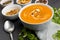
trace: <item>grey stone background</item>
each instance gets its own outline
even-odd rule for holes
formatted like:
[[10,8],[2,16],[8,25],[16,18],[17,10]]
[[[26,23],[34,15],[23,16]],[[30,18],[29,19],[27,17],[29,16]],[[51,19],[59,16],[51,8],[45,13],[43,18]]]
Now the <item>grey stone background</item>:
[[[10,40],[9,34],[5,32],[3,28],[4,26],[4,22],[9,19],[6,19],[1,13],[1,9],[2,11],[3,7],[4,6],[0,5],[0,40]],[[15,27],[15,31],[13,32],[14,40],[18,40],[18,35],[20,32],[22,25],[19,20],[20,19],[15,19],[17,20],[11,21],[14,23]],[[60,0],[47,0],[49,1],[49,5],[54,6],[52,7],[60,8]],[[14,0],[14,1],[15,1],[16,0]],[[33,1],[34,3],[34,0]]]

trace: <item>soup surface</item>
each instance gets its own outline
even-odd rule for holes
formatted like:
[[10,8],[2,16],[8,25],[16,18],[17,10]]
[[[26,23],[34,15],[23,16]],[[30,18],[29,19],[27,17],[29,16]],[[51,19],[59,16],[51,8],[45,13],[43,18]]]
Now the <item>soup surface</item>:
[[36,5],[31,5],[23,9],[20,15],[20,19],[21,18],[23,22],[26,22],[30,24],[38,24],[46,21],[51,18],[52,14],[52,10],[48,7],[43,5],[35,4]]

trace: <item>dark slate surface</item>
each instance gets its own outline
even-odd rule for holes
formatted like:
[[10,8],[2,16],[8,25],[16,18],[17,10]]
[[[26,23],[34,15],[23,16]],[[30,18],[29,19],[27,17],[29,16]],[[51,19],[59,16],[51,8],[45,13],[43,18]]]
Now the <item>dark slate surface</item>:
[[[4,31],[3,26],[4,28],[4,23],[7,19],[1,14],[1,10],[3,9],[3,6],[0,5],[0,40],[10,40],[9,34]],[[15,31],[13,33],[14,40],[18,40],[18,35],[21,29],[22,25],[20,21],[18,20],[20,19],[15,19],[17,20],[11,21],[14,23],[15,27]],[[52,0],[49,0],[49,5],[53,6],[54,7],[59,8],[60,6],[60,0],[54,0],[56,1]],[[33,0],[33,1],[34,1],[35,0]]]

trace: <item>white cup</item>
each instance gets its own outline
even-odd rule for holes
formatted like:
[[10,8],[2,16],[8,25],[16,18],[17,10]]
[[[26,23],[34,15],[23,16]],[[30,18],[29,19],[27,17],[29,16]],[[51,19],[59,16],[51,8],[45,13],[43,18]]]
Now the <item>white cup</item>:
[[[53,16],[54,12],[51,6],[45,4],[39,3],[34,3],[30,4],[22,8],[19,13],[19,18],[22,22],[24,26],[30,29],[35,30],[42,30],[47,29]],[[35,4],[43,5],[49,7],[51,9],[52,13],[51,17],[46,21],[42,23],[38,24],[30,24],[26,22],[24,22],[22,18],[20,16],[21,12],[27,7],[32,5],[36,5]]]

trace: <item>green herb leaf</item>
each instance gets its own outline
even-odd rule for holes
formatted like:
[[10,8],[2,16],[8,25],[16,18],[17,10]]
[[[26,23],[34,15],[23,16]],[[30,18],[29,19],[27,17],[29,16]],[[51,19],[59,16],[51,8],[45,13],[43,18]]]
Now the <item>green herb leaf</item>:
[[52,35],[53,39],[56,40],[60,40],[60,30],[59,30],[54,34]]
[[60,8],[58,9],[53,7],[54,11],[54,15],[52,21],[56,23],[60,24]]
[[37,40],[39,39],[35,36],[36,35],[30,32],[32,31],[29,31],[24,28],[23,28],[20,34],[19,35],[19,36],[18,40]]

